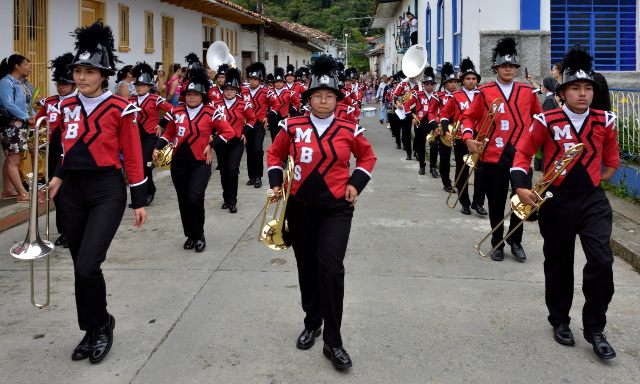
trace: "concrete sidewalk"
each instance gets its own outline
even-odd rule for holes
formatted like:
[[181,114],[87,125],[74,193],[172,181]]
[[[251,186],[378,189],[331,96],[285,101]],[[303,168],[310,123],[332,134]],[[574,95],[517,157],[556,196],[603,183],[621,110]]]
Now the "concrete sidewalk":
[[[104,265],[109,295],[109,309],[117,318],[114,347],[106,360],[97,366],[70,360],[69,355],[83,334],[77,329],[73,289],[73,270],[67,250],[56,250],[52,260],[52,306],[38,311],[28,303],[28,265],[6,256],[0,260],[0,378],[7,383],[386,383],[637,383],[640,376],[640,278],[630,265],[617,259],[614,265],[616,292],[609,309],[607,335],[619,355],[611,362],[600,362],[581,335],[581,276],[584,256],[577,243],[575,299],[571,315],[577,346],[564,348],[553,341],[544,301],[542,241],[536,223],[525,223],[524,245],[529,257],[524,265],[509,257],[499,263],[478,257],[472,247],[489,229],[488,219],[447,209],[440,179],[417,175],[417,162],[405,160],[387,130],[370,117],[364,121],[379,160],[372,181],[358,201],[345,265],[347,270],[343,330],[344,344],[354,360],[354,368],[347,373],[336,372],[321,352],[322,342],[305,352],[295,349],[295,339],[303,327],[295,262],[292,250],[273,252],[257,242],[259,214],[267,190],[244,186],[246,171],[241,171],[238,215],[221,210],[219,174],[214,173],[207,194],[206,251],[201,254],[181,250],[183,239],[173,187],[167,171],[157,174],[158,193],[145,228],[134,230],[132,212],[127,212]],[[7,248],[26,234],[25,224],[0,233],[0,247]]]

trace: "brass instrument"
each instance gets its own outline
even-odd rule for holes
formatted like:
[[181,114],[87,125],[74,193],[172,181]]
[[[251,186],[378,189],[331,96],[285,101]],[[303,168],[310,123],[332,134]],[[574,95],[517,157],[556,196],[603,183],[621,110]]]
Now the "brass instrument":
[[[463,160],[466,166],[469,166],[471,169],[464,184],[458,192],[458,196],[453,204],[449,202],[454,190],[450,192],[447,198],[446,203],[449,208],[454,208],[458,203],[462,193],[467,187],[471,178],[478,166],[478,163],[484,153],[486,146],[489,141],[488,137],[493,130],[491,129],[493,118],[502,102],[502,98],[496,98],[491,104],[480,125],[476,139],[482,143],[478,153],[472,153],[464,155]],[[459,182],[464,173],[465,169],[463,165],[460,170],[454,182],[454,186],[458,185]]]
[[155,160],[146,163],[147,167],[164,167],[170,165],[176,144],[172,142],[166,145],[162,150],[158,150]]
[[[40,143],[41,125],[46,124],[44,132],[46,136],[47,140],[44,144],[38,144],[38,150],[45,150],[45,179],[47,183],[39,189],[38,184],[38,168],[39,156],[37,154],[33,158],[33,172],[28,174],[29,184],[30,208],[28,230],[25,240],[21,243],[17,243],[12,246],[10,250],[11,256],[18,259],[30,261],[30,277],[31,301],[34,306],[41,308],[48,306],[50,302],[50,263],[49,256],[55,247],[49,240],[49,189],[48,182],[49,176],[48,172],[49,144],[48,140],[50,127],[47,116],[42,116],[36,123],[34,131],[34,143]],[[42,303],[35,302],[35,294],[34,261],[44,257],[46,261],[46,301]],[[45,232],[46,240],[41,239],[39,234],[38,219],[38,198],[40,189],[44,189],[45,199],[46,227]]]
[[430,145],[434,143],[439,134],[436,133],[437,130],[441,130],[442,129],[441,124],[438,124],[437,128],[430,132],[427,136],[427,143]]
[[[293,182],[294,172],[294,159],[289,155],[283,177],[283,184],[277,194],[271,188],[267,192],[267,197],[265,205],[263,209],[263,217],[260,225],[259,240],[273,250],[282,250],[286,249],[292,244],[288,236],[288,226],[285,217],[286,209]],[[272,204],[276,204],[272,214],[268,216],[268,211]]]
[[[517,194],[511,197],[510,205],[511,209],[499,223],[479,242],[474,246],[480,256],[485,257],[493,252],[497,249],[526,221],[535,213],[537,213],[544,202],[553,197],[552,193],[546,190],[565,170],[570,164],[577,160],[584,149],[586,145],[579,143],[566,150],[565,154],[555,164],[550,170],[546,172],[540,180],[533,186],[532,191],[537,196],[537,201],[533,206],[522,203]],[[520,221],[514,228],[505,235],[501,241],[497,244],[487,253],[482,252],[481,247],[506,220],[510,217],[513,212],[520,220]]]
[[446,133],[442,133],[441,136],[441,143],[446,146],[451,148],[455,142],[456,140],[460,138],[460,132],[459,128],[461,123],[461,121],[457,121],[448,132],[451,134],[451,140],[447,139]]

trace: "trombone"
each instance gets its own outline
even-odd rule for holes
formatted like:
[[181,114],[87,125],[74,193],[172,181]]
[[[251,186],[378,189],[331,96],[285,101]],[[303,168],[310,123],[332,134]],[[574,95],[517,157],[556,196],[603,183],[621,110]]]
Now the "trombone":
[[487,143],[490,141],[488,137],[493,131],[492,124],[493,118],[502,102],[502,98],[496,98],[491,104],[481,123],[476,140],[482,142],[478,153],[472,153],[464,155],[463,160],[465,164],[460,169],[454,182],[454,186],[457,186],[464,174],[465,169],[465,165],[471,168],[465,182],[458,192],[457,197],[453,204],[450,203],[450,199],[453,193],[453,188],[446,200],[446,205],[450,208],[455,208],[459,201],[461,194],[467,187],[471,178],[478,166],[478,162],[482,157],[486,148]]
[[[32,159],[33,165],[33,172],[28,174],[29,184],[30,208],[28,230],[25,240],[21,243],[14,244],[10,249],[10,255],[15,258],[22,260],[28,260],[30,263],[30,289],[31,303],[38,308],[42,308],[48,306],[50,302],[50,261],[49,256],[55,247],[49,240],[49,225],[50,221],[49,202],[48,170],[49,154],[49,139],[50,128],[47,116],[42,116],[36,123],[34,130],[34,142],[35,154]],[[45,234],[46,240],[41,239],[39,232],[38,221],[38,197],[39,193],[38,182],[38,165],[39,159],[38,152],[44,148],[45,154],[45,183],[42,187],[45,195],[45,203],[46,225]],[[41,303],[36,302],[35,295],[34,261],[41,258],[45,258],[46,264],[46,301]],[[46,135],[46,140],[41,141],[40,134]],[[40,132],[42,123],[46,124],[42,132]]]
[[[517,194],[511,197],[510,205],[511,209],[499,223],[479,242],[474,247],[480,256],[485,257],[493,252],[497,249],[526,221],[535,213],[537,213],[544,202],[554,196],[550,191],[546,191],[559,176],[564,173],[566,168],[573,162],[578,159],[585,147],[582,142],[573,146],[566,151],[562,158],[560,158],[550,170],[546,172],[540,180],[533,186],[532,191],[537,196],[537,201],[533,206],[522,203]],[[493,234],[508,219],[513,212],[521,221],[500,240],[488,253],[483,253],[481,247]]]
[[[274,250],[283,250],[288,248],[292,244],[288,235],[288,225],[285,218],[286,209],[292,186],[294,174],[294,159],[289,155],[285,168],[282,187],[277,194],[271,188],[267,192],[267,197],[265,205],[263,209],[263,215],[260,227],[259,238],[265,245]],[[268,215],[269,210],[272,204],[275,204],[272,215]]]

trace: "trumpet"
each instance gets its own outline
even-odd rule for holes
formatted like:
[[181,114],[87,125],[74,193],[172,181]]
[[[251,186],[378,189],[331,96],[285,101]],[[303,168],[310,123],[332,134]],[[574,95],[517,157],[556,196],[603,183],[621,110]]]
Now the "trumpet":
[[[585,147],[583,143],[579,143],[566,150],[565,154],[555,164],[550,170],[546,172],[540,180],[533,186],[532,191],[537,196],[537,201],[533,206],[522,203],[517,194],[511,197],[510,202],[511,209],[499,223],[479,242],[474,247],[480,256],[485,257],[491,254],[497,249],[526,221],[534,214],[538,212],[543,203],[554,196],[550,191],[546,191],[553,183],[565,170],[568,166],[578,159]],[[493,234],[512,214],[515,214],[521,221],[511,230],[487,253],[482,252],[481,247]]]
[[[449,201],[454,191],[450,192],[447,198],[446,203],[449,208],[454,208],[457,204],[463,191],[467,188],[470,178],[474,173],[478,166],[478,163],[485,151],[486,145],[489,141],[488,136],[493,132],[492,125],[493,118],[502,102],[502,98],[496,98],[491,104],[480,125],[476,139],[482,143],[478,152],[479,153],[467,154],[462,157],[465,164],[471,168],[465,182],[458,192],[458,196],[452,205]],[[464,173],[465,169],[463,164],[454,182],[454,186],[458,185]]]
[[170,165],[175,147],[175,143],[171,142],[165,146],[162,150],[157,151],[156,159],[146,163],[147,167],[164,167]]
[[[34,146],[45,150],[45,180],[48,182],[42,188],[44,190],[45,198],[46,225],[45,234],[46,240],[41,239],[39,232],[38,219],[38,197],[39,193],[38,182],[38,167],[39,157],[37,151],[35,156],[33,156],[33,172],[28,174],[29,186],[30,208],[28,230],[25,240],[21,243],[14,244],[10,249],[10,253],[12,257],[22,260],[28,260],[30,263],[30,277],[31,303],[38,308],[42,308],[48,306],[50,302],[50,263],[49,256],[53,251],[55,247],[49,240],[49,190],[48,183],[49,176],[48,172],[49,144],[48,140],[50,128],[47,116],[42,116],[36,123],[34,131]],[[42,303],[35,302],[35,282],[34,261],[41,258],[45,258],[46,262],[46,301]],[[47,139],[43,144],[40,140],[41,126],[45,124],[44,134]]]
[[452,147],[454,142],[458,139],[460,138],[460,134],[459,129],[461,122],[462,121],[457,121],[452,127],[450,130],[451,138],[451,140],[448,139],[445,133],[441,133],[441,143],[446,146],[448,147]]
[[438,124],[437,128],[430,132],[427,136],[427,143],[430,145],[434,143],[439,134],[436,133],[436,131],[441,130],[441,124]]
[[[288,248],[292,244],[288,235],[289,230],[285,216],[288,199],[289,199],[294,175],[294,159],[289,155],[283,177],[283,183],[282,187],[277,193],[270,189],[267,192],[267,197],[265,205],[263,209],[263,217],[260,225],[259,240],[263,242],[266,246],[274,250],[283,250]],[[268,214],[271,204],[275,204],[272,214]]]

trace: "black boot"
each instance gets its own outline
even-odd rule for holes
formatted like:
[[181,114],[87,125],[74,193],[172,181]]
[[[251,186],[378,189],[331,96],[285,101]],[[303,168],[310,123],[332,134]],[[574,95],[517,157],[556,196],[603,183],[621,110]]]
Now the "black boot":
[[115,326],[115,318],[111,315],[109,315],[109,321],[104,325],[92,330],[91,345],[91,352],[89,359],[92,364],[98,363],[104,359],[109,352],[113,342],[113,330]]
[[90,342],[91,338],[90,332],[86,331],[85,335],[78,345],[75,348],[71,356],[72,360],[76,361],[85,359],[89,357],[91,352]]

